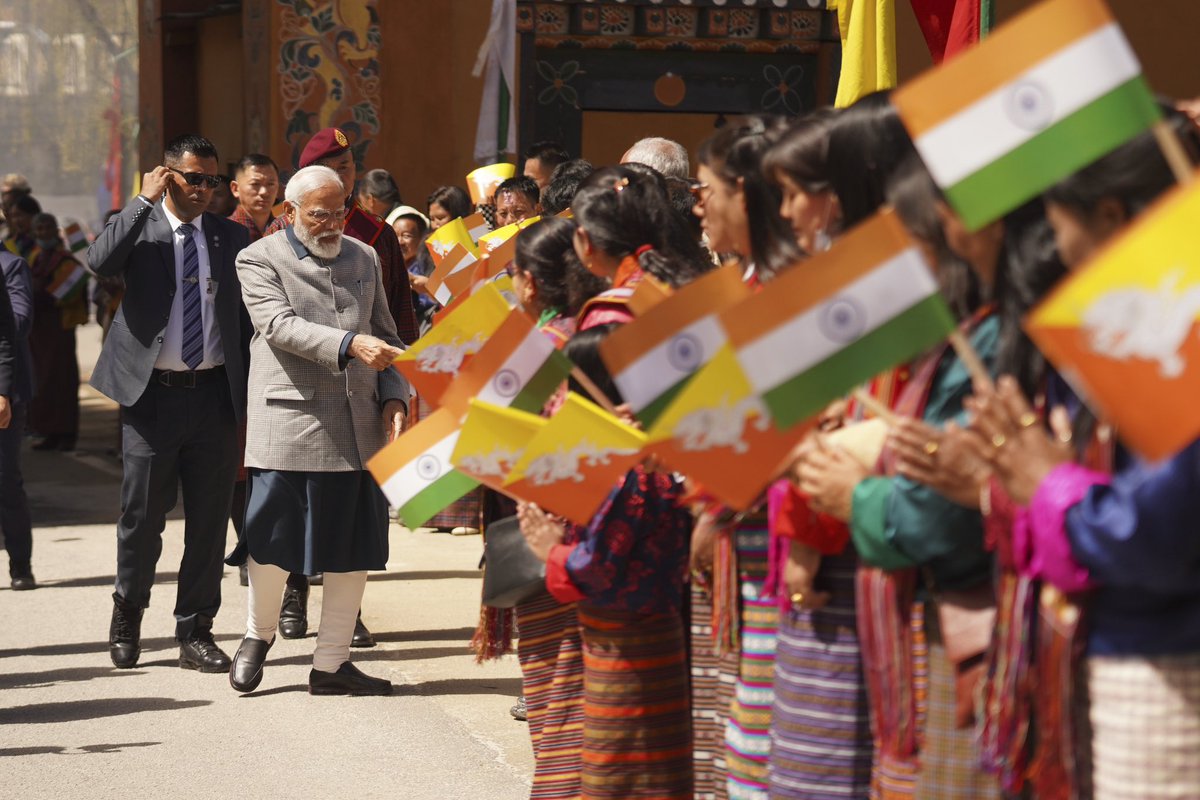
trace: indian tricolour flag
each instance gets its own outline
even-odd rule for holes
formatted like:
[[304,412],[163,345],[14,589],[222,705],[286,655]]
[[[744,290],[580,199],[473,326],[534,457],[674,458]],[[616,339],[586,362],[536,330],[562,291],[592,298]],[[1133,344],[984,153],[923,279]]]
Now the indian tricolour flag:
[[460,436],[459,416],[440,408],[398,438],[369,460],[367,466],[392,506],[397,508],[401,519],[409,529],[420,526],[477,486],[478,482],[453,468],[451,457]]
[[56,269],[52,280],[47,288],[50,294],[57,300],[61,300],[67,297],[80,288],[85,284],[87,273],[83,266],[71,259],[66,261]]
[[1136,56],[1103,0],[1047,0],[1000,27],[984,42],[898,89],[891,97],[930,172],[968,228],[975,230],[1001,216],[1150,127],[1160,116]]
[[1121,439],[1146,458],[1159,459],[1170,456],[1200,436],[1200,407],[1192,399],[1200,395],[1200,244],[1195,233],[1200,214],[1200,182],[1169,194],[1082,268],[1073,272],[1026,320],[1025,327],[1036,344],[1103,418],[1115,424]]
[[908,235],[892,211],[880,213],[841,238],[833,248],[778,276],[765,289],[720,315],[738,360],[755,394],[762,398],[777,427],[785,429],[819,412],[830,401],[882,371],[910,359],[945,338],[955,327],[954,319],[940,295],[937,281],[915,242]]
[[612,332],[601,344],[600,353],[623,398],[643,425],[650,428],[695,372],[710,362],[728,338],[718,316],[719,312],[750,296],[751,290],[742,282],[739,268],[729,265],[713,271],[684,287],[655,305],[652,312],[640,317]]
[[572,368],[571,362],[559,351],[551,338],[537,328],[533,320],[523,311],[515,308],[442,395],[440,406],[465,414],[472,398],[495,406],[508,407],[529,412],[539,412],[555,391],[566,379]]
[[88,247],[88,241],[84,232],[78,222],[70,222],[63,230],[65,240],[69,249],[73,252],[77,252],[84,250]]

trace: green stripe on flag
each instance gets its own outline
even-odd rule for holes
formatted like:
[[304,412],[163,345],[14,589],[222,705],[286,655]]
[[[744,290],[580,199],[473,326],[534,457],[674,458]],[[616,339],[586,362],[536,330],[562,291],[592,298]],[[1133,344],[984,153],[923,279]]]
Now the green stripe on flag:
[[406,527],[411,529],[419,527],[441,511],[479,485],[477,481],[456,470],[453,470],[432,483],[412,498],[399,509],[399,514]]
[[778,428],[786,430],[795,424],[820,412],[829,402],[881,372],[906,361],[944,339],[955,327],[954,319],[940,296],[935,293],[818,364],[763,394],[763,398]]
[[646,430],[650,429],[661,415],[681,392],[694,375],[698,374],[698,370],[684,378],[671,387],[648,405],[634,414]]
[[510,408],[531,413],[540,413],[548,400],[571,372],[572,364],[562,353],[556,350],[530,379],[510,404]]
[[1088,165],[1143,131],[1160,118],[1160,112],[1143,77],[1138,76],[1035,136],[1027,142],[946,190],[946,195],[968,229],[976,230],[1025,203],[1067,176]]

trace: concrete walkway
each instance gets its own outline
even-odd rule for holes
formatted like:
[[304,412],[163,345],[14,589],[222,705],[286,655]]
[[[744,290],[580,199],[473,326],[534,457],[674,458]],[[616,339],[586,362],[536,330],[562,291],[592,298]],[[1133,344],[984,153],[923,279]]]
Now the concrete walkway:
[[[154,597],[143,624],[143,654],[137,669],[121,671],[110,666],[106,642],[111,605],[120,466],[114,454],[116,409],[86,387],[80,448],[76,454],[26,452],[26,476],[35,518],[33,569],[42,587],[32,592],[13,592],[0,580],[0,794],[15,798],[217,797],[437,798],[527,798],[532,759],[526,726],[509,718],[508,709],[520,692],[520,673],[514,657],[478,666],[467,647],[478,613],[480,538],[408,531],[393,525],[388,570],[371,576],[363,603],[364,619],[380,643],[375,649],[353,651],[352,659],[369,674],[391,679],[399,691],[389,698],[314,698],[305,693],[322,590],[312,589],[310,637],[299,641],[276,640],[259,691],[243,697],[232,690],[225,677],[180,670],[173,636],[174,579],[183,546],[180,508],[168,524]],[[238,585],[236,570],[226,569],[223,607],[215,627],[218,642],[232,655],[244,630],[247,591]],[[80,363],[87,372],[97,352],[97,329],[81,330]]]

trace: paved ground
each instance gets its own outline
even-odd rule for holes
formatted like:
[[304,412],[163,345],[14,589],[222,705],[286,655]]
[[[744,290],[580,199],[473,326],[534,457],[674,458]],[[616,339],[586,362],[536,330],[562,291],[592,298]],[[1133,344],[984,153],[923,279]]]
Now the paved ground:
[[[525,726],[510,719],[507,710],[521,690],[516,659],[478,666],[466,646],[477,618],[479,538],[408,531],[393,525],[388,571],[371,575],[364,602],[364,618],[380,642],[376,649],[355,651],[353,658],[368,674],[390,678],[399,691],[391,698],[312,698],[305,691],[314,640],[276,641],[259,691],[240,697],[222,675],[203,675],[178,669],[171,611],[182,536],[180,513],[168,525],[155,595],[143,626],[143,656],[136,670],[112,669],[106,645],[114,566],[114,529],[120,470],[114,454],[116,417],[112,404],[85,388],[82,437],[78,454],[26,453],[26,475],[35,517],[34,570],[42,588],[19,594],[0,584],[0,795],[24,798],[164,797],[179,798],[315,796],[334,798],[483,798],[503,800],[527,797],[532,758]],[[230,568],[223,584],[224,604],[214,631],[231,655],[244,629],[246,594]],[[80,360],[86,371],[96,356],[96,329],[82,330]],[[320,587],[314,587],[310,613],[319,620]]]

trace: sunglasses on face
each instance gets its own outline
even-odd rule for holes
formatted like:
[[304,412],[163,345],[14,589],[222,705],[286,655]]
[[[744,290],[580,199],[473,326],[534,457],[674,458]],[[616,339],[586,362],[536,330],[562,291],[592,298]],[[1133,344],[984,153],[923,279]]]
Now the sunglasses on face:
[[176,168],[166,167],[171,171],[181,175],[186,183],[193,187],[201,187],[209,189],[215,189],[221,184],[222,180],[221,176],[217,175],[209,175],[197,172],[184,172]]

